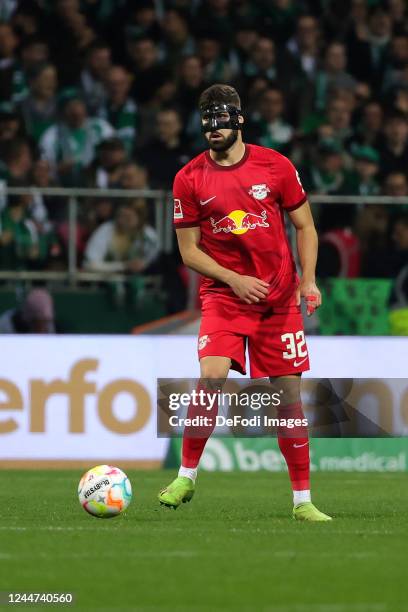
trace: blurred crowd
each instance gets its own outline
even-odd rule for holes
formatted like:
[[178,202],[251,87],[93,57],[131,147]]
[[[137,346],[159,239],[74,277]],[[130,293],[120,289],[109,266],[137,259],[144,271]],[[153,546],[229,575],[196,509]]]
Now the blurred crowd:
[[[214,82],[227,82],[236,86],[242,98],[246,141],[273,148],[289,156],[298,167],[305,188],[310,194],[408,196],[408,31],[407,8],[405,0],[61,0],[0,0],[0,179],[10,187],[51,186],[138,189],[148,188],[171,189],[174,174],[190,159],[204,149],[197,104],[200,91]],[[329,205],[315,207],[322,247],[318,273],[322,276],[396,276],[408,261],[408,207],[395,206]],[[80,201],[77,247],[80,260],[86,269],[138,272],[152,271],[160,260],[152,203],[140,197],[121,205],[118,201],[98,198]],[[0,196],[0,267],[40,269],[65,266],[68,236],[66,203],[59,198],[35,196]]]

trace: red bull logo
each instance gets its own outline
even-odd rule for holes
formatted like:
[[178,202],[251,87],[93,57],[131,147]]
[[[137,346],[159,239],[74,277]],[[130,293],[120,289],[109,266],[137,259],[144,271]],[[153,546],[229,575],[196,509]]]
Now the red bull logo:
[[269,223],[266,222],[267,214],[265,210],[259,215],[237,209],[231,212],[217,221],[212,218],[210,220],[214,233],[225,232],[223,233],[243,234],[252,229],[259,227],[269,227]]

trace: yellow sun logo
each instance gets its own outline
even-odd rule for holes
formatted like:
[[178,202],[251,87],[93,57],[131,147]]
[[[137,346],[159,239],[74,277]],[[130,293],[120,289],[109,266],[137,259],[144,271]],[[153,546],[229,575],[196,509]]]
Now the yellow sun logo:
[[249,228],[247,227],[242,227],[242,221],[246,215],[247,213],[244,211],[237,209],[229,213],[228,217],[234,221],[236,225],[236,229],[231,229],[232,233],[239,235],[247,232]]
[[224,232],[225,233],[233,233],[238,235],[246,233],[250,229],[254,229],[257,227],[269,227],[269,223],[266,222],[267,214],[265,210],[262,211],[261,215],[251,213],[238,209],[232,211],[227,215],[217,221],[212,218],[210,220],[214,233]]

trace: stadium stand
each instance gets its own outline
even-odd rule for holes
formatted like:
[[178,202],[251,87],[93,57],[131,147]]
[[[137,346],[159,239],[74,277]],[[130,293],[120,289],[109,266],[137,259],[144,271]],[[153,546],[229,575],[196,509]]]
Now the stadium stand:
[[[0,311],[11,306],[9,296],[18,277],[20,290],[35,282],[48,285],[51,293],[68,291],[67,279],[56,281],[52,274],[66,272],[73,293],[95,295],[106,280],[112,302],[138,305],[130,312],[127,330],[157,316],[169,315],[195,305],[185,270],[180,265],[168,215],[172,177],[190,159],[205,148],[196,104],[201,90],[214,82],[229,82],[242,94],[246,141],[277,149],[294,160],[313,203],[321,244],[318,270],[324,293],[332,299],[312,326],[310,332],[364,334],[407,333],[408,215],[408,31],[406,3],[402,0],[312,0],[81,0],[11,0],[0,4]],[[148,294],[161,308],[139,312]],[[72,188],[72,192],[42,192],[43,188]],[[106,279],[109,272],[123,275],[119,280]],[[137,190],[125,203],[119,196]],[[123,190],[113,195],[98,190]],[[95,191],[77,195],[84,187]]]

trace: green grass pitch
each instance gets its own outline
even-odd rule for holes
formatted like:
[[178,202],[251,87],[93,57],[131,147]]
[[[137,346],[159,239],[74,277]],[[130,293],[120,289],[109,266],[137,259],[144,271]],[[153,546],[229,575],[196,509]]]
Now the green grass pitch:
[[[108,520],[96,519],[86,514],[79,505],[76,492],[80,471],[0,471],[2,498],[0,532],[0,591],[75,592],[76,603],[68,608],[75,610],[170,612],[218,611],[279,612],[402,612],[408,610],[407,569],[408,565],[408,475],[316,473],[313,478],[314,501],[319,508],[335,517],[333,523],[313,524],[297,523],[291,519],[291,498],[286,474],[256,473],[200,473],[194,500],[175,511],[160,506],[156,498],[158,490],[172,479],[175,473],[163,471],[129,471],[133,489],[133,502],[124,516]],[[36,610],[53,608],[35,606]]]

